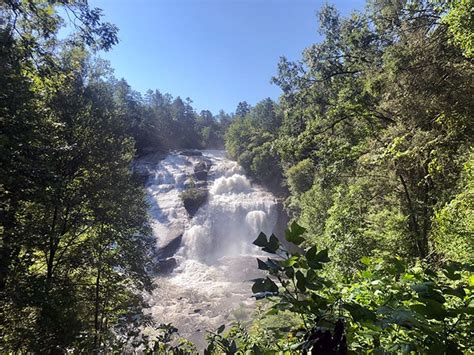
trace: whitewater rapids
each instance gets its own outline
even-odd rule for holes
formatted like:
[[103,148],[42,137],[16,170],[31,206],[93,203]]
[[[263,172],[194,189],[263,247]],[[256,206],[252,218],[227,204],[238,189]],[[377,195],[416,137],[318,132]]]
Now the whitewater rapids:
[[[277,221],[276,200],[272,194],[251,183],[237,163],[226,158],[223,151],[202,151],[202,156],[186,156],[173,153],[158,162],[149,162],[141,167],[147,169],[149,177],[146,187],[150,204],[150,213],[153,231],[159,248],[166,246],[171,241],[182,235],[179,247],[172,257],[176,265],[169,274],[158,274],[155,279],[156,287],[148,300],[150,307],[148,311],[155,321],[161,323],[172,323],[179,331],[179,335],[195,343],[200,350],[204,347],[206,330],[214,330],[222,324],[228,324],[236,320],[244,321],[249,319],[256,301],[251,297],[251,279],[260,276],[255,258],[261,252],[251,243],[261,231],[269,235],[274,231]],[[204,161],[211,166],[206,180],[201,182],[208,190],[208,200],[199,209],[194,217],[190,218],[179,195],[190,183],[195,167]]]

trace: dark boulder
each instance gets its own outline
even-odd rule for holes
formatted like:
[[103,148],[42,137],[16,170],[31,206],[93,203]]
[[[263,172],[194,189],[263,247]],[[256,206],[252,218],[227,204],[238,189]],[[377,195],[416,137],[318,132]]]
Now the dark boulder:
[[197,171],[209,171],[210,167],[211,167],[211,163],[210,161],[206,159],[202,159],[197,163],[195,164],[194,169],[195,173]]
[[207,181],[208,173],[211,166],[211,165],[210,161],[206,160],[200,160],[194,167],[194,179],[198,181]]
[[159,261],[157,267],[159,273],[166,274],[170,273],[176,268],[177,264],[177,262],[175,258],[167,258],[169,259],[164,259]]
[[206,202],[208,197],[208,193],[207,189],[195,188],[190,188],[181,193],[181,197],[183,201],[184,206],[190,216],[193,217],[201,206]]
[[199,181],[207,181],[208,172],[204,170],[200,171],[195,171],[193,176],[194,176],[195,179]]
[[160,260],[172,257],[177,251],[180,248],[182,239],[182,235],[179,235],[173,239],[167,244],[159,249],[157,253],[157,258]]

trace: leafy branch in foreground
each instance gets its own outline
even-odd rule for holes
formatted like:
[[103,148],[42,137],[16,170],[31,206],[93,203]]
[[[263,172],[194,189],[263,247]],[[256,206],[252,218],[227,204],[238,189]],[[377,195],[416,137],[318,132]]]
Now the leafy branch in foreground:
[[[263,260],[257,259],[259,269],[266,271],[269,276],[255,280],[252,290],[257,298],[266,298],[272,303],[267,315],[272,315],[287,311],[297,314],[301,319],[301,328],[291,330],[295,335],[291,344],[287,345],[286,351],[347,353],[371,350],[379,352],[427,352],[435,354],[454,354],[473,349],[474,282],[473,265],[450,263],[436,269],[421,262],[409,267],[401,258],[386,255],[378,258],[362,258],[364,268],[344,282],[328,279],[325,269],[330,261],[327,250],[317,250],[315,246],[299,252],[288,252],[274,235],[268,237],[262,233],[253,243],[274,256]],[[294,222],[285,234],[287,241],[300,245],[304,243],[305,229]]]

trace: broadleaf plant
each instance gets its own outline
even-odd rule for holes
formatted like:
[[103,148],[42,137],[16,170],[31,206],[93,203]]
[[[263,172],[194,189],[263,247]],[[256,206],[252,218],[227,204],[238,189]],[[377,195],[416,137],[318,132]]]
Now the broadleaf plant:
[[[252,289],[257,299],[266,299],[270,308],[268,315],[273,316],[282,312],[289,312],[301,318],[300,329],[290,329],[291,340],[283,350],[291,352],[327,352],[338,353],[370,351],[381,353],[402,352],[454,354],[473,350],[474,343],[473,338],[474,303],[472,279],[472,266],[458,263],[447,263],[436,268],[420,262],[410,265],[400,257],[388,255],[377,257],[364,257],[361,261],[363,268],[344,280],[334,280],[328,272],[331,264],[327,249],[318,250],[314,245],[301,253],[288,251],[279,243],[261,233],[254,243],[266,251],[277,255],[275,259],[258,260],[258,267],[269,275],[265,278],[256,279]],[[285,239],[303,243],[305,230],[294,222],[285,233]]]

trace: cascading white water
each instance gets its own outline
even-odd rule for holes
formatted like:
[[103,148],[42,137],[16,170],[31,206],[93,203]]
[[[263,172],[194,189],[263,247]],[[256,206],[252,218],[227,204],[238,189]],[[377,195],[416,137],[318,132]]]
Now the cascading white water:
[[[249,280],[259,276],[255,257],[260,251],[251,243],[261,231],[268,234],[272,233],[277,221],[276,201],[272,195],[249,181],[238,164],[225,158],[223,151],[202,151],[203,156],[184,156],[171,153],[157,164],[144,164],[151,175],[147,184],[147,189],[151,205],[150,212],[154,232],[159,247],[163,247],[182,234],[181,244],[173,256],[176,266],[170,274],[157,276],[155,290],[148,301],[151,305],[150,312],[154,319],[161,323],[171,323],[179,329],[180,335],[203,347],[206,330],[213,330],[222,324],[249,316],[254,302],[251,296],[251,284]],[[194,167],[204,160],[212,164],[207,177],[208,200],[197,212],[193,218],[189,218],[179,195],[185,188],[187,182],[194,172]]]

